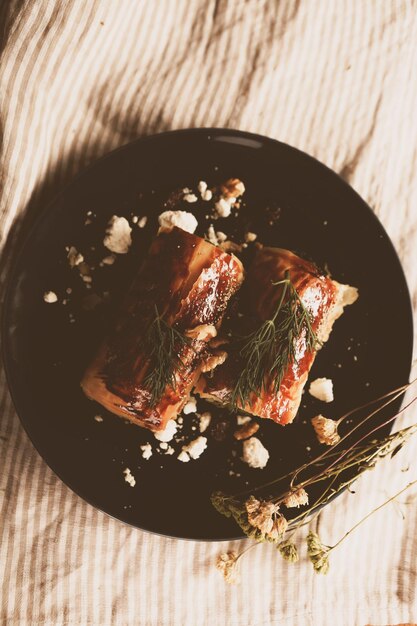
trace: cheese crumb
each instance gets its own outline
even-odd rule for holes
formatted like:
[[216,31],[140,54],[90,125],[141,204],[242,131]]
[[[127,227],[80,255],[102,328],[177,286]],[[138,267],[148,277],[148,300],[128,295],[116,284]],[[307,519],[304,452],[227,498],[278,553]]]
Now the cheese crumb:
[[105,265],[113,265],[116,259],[116,256],[113,254],[110,255],[103,258],[101,263]]
[[257,234],[251,232],[247,232],[245,235],[245,240],[247,243],[251,243],[255,241],[257,238]]
[[190,457],[184,450],[178,455],[177,459],[182,462],[188,462],[190,461]]
[[139,218],[137,217],[139,216],[133,216],[132,219],[132,223],[136,224],[137,223]]
[[136,485],[136,481],[129,468],[126,468],[123,472],[123,473],[125,476],[124,480],[132,487],[133,487]]
[[168,442],[172,440],[177,431],[177,423],[173,420],[169,420],[166,425],[165,429],[161,431],[154,433],[155,438],[160,441],[164,442]]
[[173,447],[172,446],[168,446],[168,448],[166,450],[165,454],[170,455],[174,454],[175,451]]
[[202,199],[205,201],[209,201],[211,200],[213,195],[211,190],[209,189],[208,189],[203,193],[202,194]]
[[95,415],[94,418],[96,422],[103,422],[103,417],[99,415]]
[[199,436],[181,449],[185,452],[194,460],[198,459],[207,447],[207,437]]
[[188,414],[195,413],[197,409],[196,399],[191,397],[190,398],[183,408],[183,414],[187,415]]
[[69,262],[71,268],[81,264],[84,260],[84,258],[82,254],[78,252],[76,248],[73,246],[71,246],[68,251],[67,258]]
[[145,444],[140,446],[140,448],[142,451],[142,457],[146,460],[147,460],[151,457],[153,453],[151,444],[147,443]]
[[194,233],[198,225],[197,219],[191,213],[184,211],[174,211],[168,210],[159,215],[158,219],[159,225],[163,228],[170,228],[176,226],[189,233]]
[[221,231],[217,231],[216,234],[217,239],[219,243],[225,242],[227,240],[228,236],[224,233]]
[[198,184],[198,190],[200,194],[204,194],[206,191],[208,186],[206,182],[204,181],[200,181]]
[[189,203],[193,203],[197,201],[198,199],[196,195],[192,193],[187,193],[189,194],[184,195],[183,200]]
[[206,431],[210,424],[212,417],[211,413],[207,411],[208,412],[205,412],[200,415],[199,428],[200,432],[202,433]]
[[252,418],[249,416],[237,415],[236,417],[238,426],[241,426],[250,422]]
[[217,213],[219,217],[226,218],[230,216],[231,212],[231,203],[225,199],[224,198],[220,198],[215,204],[215,208]]
[[319,400],[326,402],[331,402],[334,400],[333,389],[333,383],[331,379],[323,378],[319,378],[311,382],[309,389],[310,396],[311,395]]
[[131,235],[132,230],[127,219],[126,218],[113,215],[107,224],[106,235],[103,242],[105,247],[106,247],[112,252],[119,254],[125,254],[128,252],[132,242]]
[[146,226],[148,219],[148,217],[146,216],[144,216],[138,220],[137,224],[139,228],[144,228]]
[[56,293],[52,291],[48,291],[43,294],[43,298],[46,303],[54,303],[58,301],[58,298]]
[[268,450],[264,447],[262,443],[257,437],[252,437],[243,443],[243,461],[247,463],[250,467],[255,468],[261,469],[265,467],[269,459],[269,454]]

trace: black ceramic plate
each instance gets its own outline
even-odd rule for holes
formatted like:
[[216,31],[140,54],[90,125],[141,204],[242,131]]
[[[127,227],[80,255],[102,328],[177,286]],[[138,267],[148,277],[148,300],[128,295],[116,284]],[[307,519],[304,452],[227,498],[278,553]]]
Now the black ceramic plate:
[[[309,419],[320,411],[333,417],[408,380],[412,347],[412,321],[409,295],[401,266],[387,234],[365,202],[332,171],[305,154],[277,141],[237,131],[201,129],[175,132],[144,138],[121,148],[97,162],[71,184],[43,212],[18,256],[8,285],[3,322],[4,354],[8,379],[16,409],[29,436],[47,463],[68,486],[90,503],[113,516],[140,528],[177,537],[215,540],[241,536],[240,528],[215,512],[208,499],[214,489],[234,490],[257,484],[299,465],[319,450]],[[235,418],[214,409],[208,448],[199,460],[185,464],[155,451],[148,462],[142,458],[139,445],[154,440],[152,434],[107,413],[82,395],[79,384],[82,373],[156,232],[161,198],[176,187],[194,187],[201,178],[211,184],[233,175],[244,180],[247,191],[239,216],[217,221],[215,228],[237,238],[250,229],[262,243],[288,248],[329,267],[335,279],[359,287],[360,298],[335,325],[331,338],[317,358],[310,377],[325,376],[334,380],[335,401],[327,406],[306,395],[295,424],[283,428],[264,420],[258,435],[271,453],[266,469],[251,469],[240,461],[241,450],[232,435]],[[134,226],[132,252],[119,257],[113,266],[100,268],[98,262],[107,253],[102,244],[105,225],[112,214],[149,216],[145,229]],[[97,266],[91,290],[86,288],[76,270],[69,270],[64,247],[72,245],[82,252],[90,263]],[[199,234],[203,234],[211,220],[206,219],[205,207],[187,206],[199,213]],[[58,293],[59,303],[47,305],[41,296],[47,289]],[[196,436],[192,415],[184,418],[186,437]],[[122,472],[128,466],[137,481],[133,489],[124,481]],[[108,297],[99,305],[92,294],[102,295],[108,291]],[[93,211],[92,223],[85,225],[88,211]],[[94,421],[99,413],[104,422]]]

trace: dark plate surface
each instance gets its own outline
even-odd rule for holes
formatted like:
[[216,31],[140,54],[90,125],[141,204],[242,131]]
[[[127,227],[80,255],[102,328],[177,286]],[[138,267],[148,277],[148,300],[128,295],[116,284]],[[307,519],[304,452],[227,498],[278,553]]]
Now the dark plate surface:
[[[217,514],[208,500],[213,489],[235,490],[260,483],[300,465],[319,450],[309,419],[320,412],[332,418],[407,381],[410,368],[412,344],[412,320],[410,300],[402,268],[387,234],[367,204],[332,171],[305,154],[277,141],[237,131],[202,129],[175,132],[144,138],[121,148],[97,162],[68,186],[41,215],[17,258],[8,284],[3,321],[3,350],[9,384],[19,417],[36,448],[56,474],[81,497],[108,514],[142,529],[182,538],[220,540],[242,535],[235,523]],[[235,419],[224,411],[214,410],[207,451],[196,461],[185,464],[155,451],[149,462],[142,458],[139,445],[155,439],[150,433],[113,416],[85,398],[78,385],[84,369],[156,233],[161,200],[172,188],[194,187],[200,179],[212,184],[232,176],[240,177],[246,184],[245,204],[238,216],[216,222],[215,228],[238,238],[248,230],[255,232],[262,243],[291,249],[331,269],[333,278],[359,287],[360,300],[336,323],[331,338],[316,360],[310,377],[324,376],[334,379],[335,401],[326,406],[306,394],[295,424],[283,428],[264,421],[258,435],[272,455],[265,470],[250,469],[240,461],[241,447],[232,437]],[[113,266],[99,267],[99,260],[107,254],[102,242],[106,223],[111,216],[149,216],[145,229],[133,225],[133,245],[130,253],[119,257]],[[82,252],[90,264],[96,265],[91,290],[81,281],[77,271],[69,268],[64,247],[72,245]],[[203,234],[211,222],[204,209],[188,205],[200,213],[197,234]],[[188,439],[196,434],[192,416],[184,417],[184,431]],[[127,485],[121,472],[128,466],[137,480],[134,489]],[[45,304],[42,295],[50,289],[60,296],[57,304]],[[105,292],[109,294],[97,307],[93,295]],[[224,440],[219,441],[222,424],[230,425]],[[85,225],[88,211],[93,211],[92,224]],[[211,408],[200,402],[199,410]],[[104,422],[94,421],[99,413]],[[241,476],[229,476],[230,469]],[[64,290],[73,288],[69,297]]]

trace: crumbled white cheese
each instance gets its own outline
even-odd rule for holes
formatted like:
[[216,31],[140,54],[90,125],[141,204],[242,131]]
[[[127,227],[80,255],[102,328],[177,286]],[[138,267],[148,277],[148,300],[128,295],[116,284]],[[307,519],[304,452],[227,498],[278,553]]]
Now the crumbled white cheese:
[[249,416],[237,415],[236,417],[238,426],[241,426],[250,422],[251,421],[251,417]]
[[95,415],[94,418],[96,422],[103,422],[103,417],[99,415]]
[[200,436],[193,440],[181,449],[188,454],[194,460],[198,459],[207,447],[207,437]]
[[204,181],[200,181],[198,184],[198,190],[200,194],[204,194],[206,191],[208,186],[206,182]]
[[46,303],[54,303],[58,301],[58,298],[56,293],[52,291],[48,291],[43,294],[43,298]]
[[137,217],[139,216],[133,216],[132,219],[132,223],[136,224],[137,223],[139,218]]
[[211,190],[209,189],[208,189],[202,193],[202,199],[205,201],[209,201],[211,200],[213,195]]
[[169,420],[166,425],[165,429],[161,431],[154,433],[155,438],[160,441],[164,442],[168,442],[172,440],[177,431],[177,423],[173,420]]
[[216,231],[216,236],[219,243],[221,243],[227,240],[228,236],[224,233],[221,231]]
[[170,455],[174,454],[175,450],[172,446],[168,446],[168,447],[165,452],[165,454]]
[[194,233],[196,229],[198,224],[197,220],[194,215],[188,212],[184,211],[174,211],[168,210],[159,215],[158,219],[159,225],[163,228],[170,228],[176,226],[189,233]]
[[123,472],[123,473],[125,476],[125,481],[132,487],[134,487],[136,485],[136,481],[129,468],[126,468]]
[[73,246],[72,245],[69,249],[67,256],[68,261],[71,268],[81,264],[84,260],[84,258],[82,254],[77,251],[77,249]]
[[188,414],[195,413],[197,409],[196,399],[192,397],[190,397],[190,398],[183,408],[183,414],[187,415]]
[[243,461],[247,463],[250,467],[255,468],[261,469],[265,467],[269,459],[269,454],[268,450],[264,447],[262,443],[257,437],[252,437],[243,443]]
[[213,225],[211,224],[208,229],[207,231],[206,238],[208,241],[214,245],[218,245],[218,241]]
[[177,459],[182,462],[188,462],[190,461],[190,457],[184,450],[178,455]]
[[159,444],[159,448],[163,450],[169,449],[168,448],[168,443],[166,442],[162,442]]
[[152,447],[150,443],[146,443],[146,444],[140,446],[140,448],[142,451],[142,457],[146,460],[147,460],[151,457],[153,453],[152,451]]
[[323,378],[319,378],[311,382],[309,389],[310,396],[311,395],[319,400],[326,402],[331,402],[334,400],[333,389],[333,383],[331,379]]
[[221,217],[225,218],[230,216],[231,212],[231,203],[227,200],[223,198],[220,198],[215,204],[215,208],[217,213],[219,217]]
[[196,195],[192,193],[188,193],[183,196],[184,201],[185,201],[189,203],[193,203],[197,201],[198,199]]
[[139,228],[144,228],[146,226],[148,219],[148,217],[146,216],[141,217],[137,223],[137,224]]
[[207,411],[207,412],[202,413],[200,416],[199,425],[199,429],[201,433],[205,432],[209,426],[211,421],[212,417],[211,413]]
[[112,252],[119,254],[125,254],[128,252],[132,242],[131,235],[132,230],[127,219],[126,218],[113,215],[107,224],[106,235],[103,242],[105,247],[106,247]]
[[116,259],[116,256],[113,254],[110,255],[103,258],[101,263],[105,265],[113,265]]
[[251,243],[255,241],[257,238],[257,234],[256,234],[252,232],[247,232],[245,235],[245,240],[247,243]]

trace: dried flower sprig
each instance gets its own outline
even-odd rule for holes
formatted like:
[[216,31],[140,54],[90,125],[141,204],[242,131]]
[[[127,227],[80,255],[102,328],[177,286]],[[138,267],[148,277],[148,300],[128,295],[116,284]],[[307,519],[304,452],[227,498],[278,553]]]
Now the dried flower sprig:
[[[378,404],[358,423],[353,425],[344,436],[339,438],[336,443],[321,454],[292,472],[251,490],[232,495],[217,492],[212,495],[212,503],[219,512],[229,517],[233,517],[248,537],[258,541],[273,541],[284,558],[291,562],[295,562],[298,556],[294,545],[284,533],[288,530],[293,534],[339,492],[350,485],[365,471],[374,467],[377,461],[389,455],[394,456],[403,445],[417,430],[417,424],[413,424],[389,435],[379,438],[374,435],[394,420],[417,399],[417,395],[399,411],[376,426],[372,426],[352,444],[351,435],[404,393],[417,380],[413,381],[349,412],[337,420],[337,424],[358,411]],[[328,569],[328,555],[358,524],[333,546],[325,546],[313,532],[308,535],[308,554],[316,571],[326,573]],[[304,506],[303,510],[289,521],[280,513],[280,505],[289,506]],[[308,487],[323,482],[324,488],[312,504],[308,506]],[[272,530],[277,519],[284,519],[279,533]],[[255,497],[253,493],[268,493],[263,498]],[[404,489],[387,501],[391,501],[404,491]],[[343,449],[340,444],[344,441],[348,444]],[[374,511],[360,522],[365,521]]]

